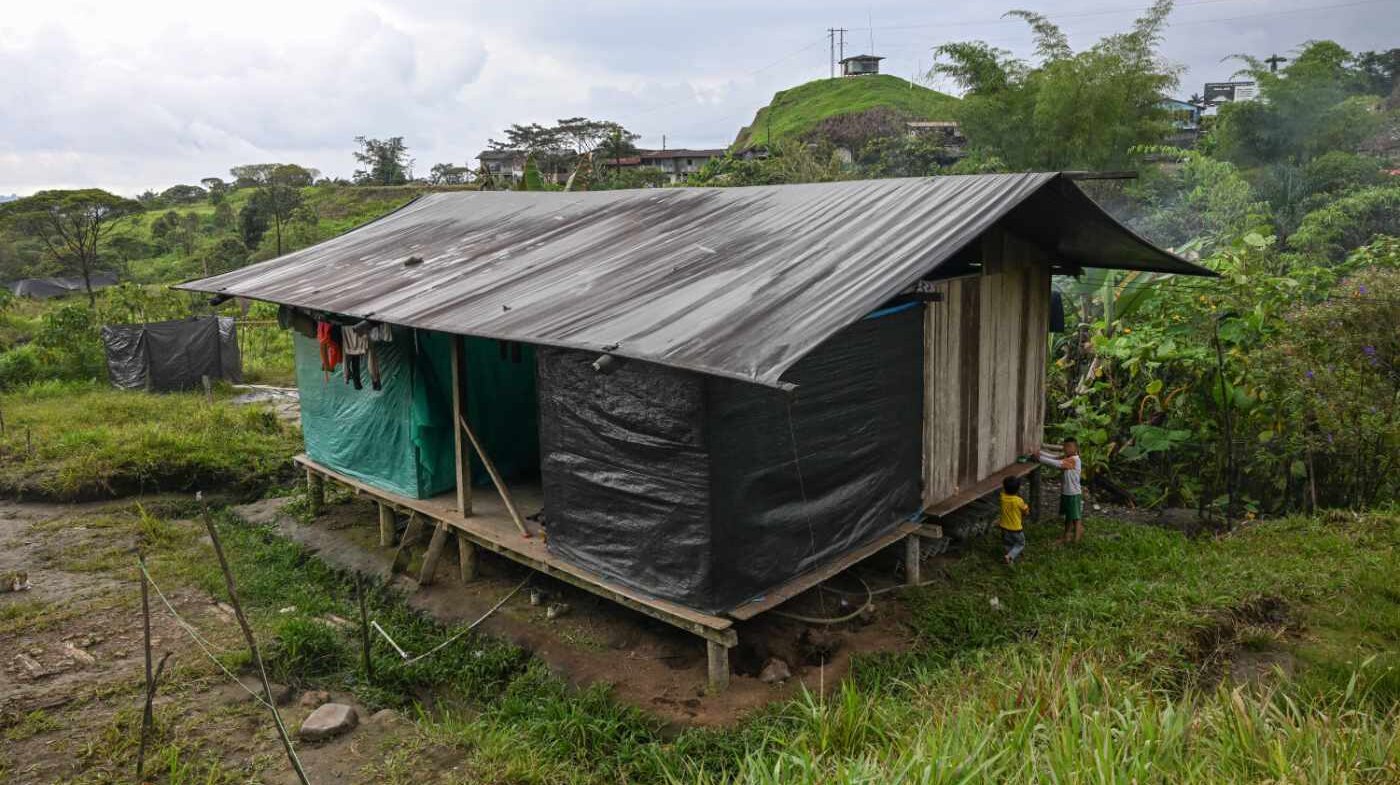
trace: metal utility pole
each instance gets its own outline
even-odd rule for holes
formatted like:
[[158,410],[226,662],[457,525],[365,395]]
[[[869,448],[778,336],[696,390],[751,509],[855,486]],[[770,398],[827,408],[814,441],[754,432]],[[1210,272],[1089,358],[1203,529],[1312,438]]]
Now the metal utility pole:
[[1288,58],[1281,57],[1274,53],[1271,57],[1265,59],[1264,62],[1269,64],[1271,73],[1276,73],[1280,64],[1288,61]]
[[829,48],[829,77],[834,79],[836,62],[835,55],[835,28],[828,28]]
[[845,28],[837,28],[837,32],[839,37],[838,46],[838,60],[844,60],[844,35],[848,30]]

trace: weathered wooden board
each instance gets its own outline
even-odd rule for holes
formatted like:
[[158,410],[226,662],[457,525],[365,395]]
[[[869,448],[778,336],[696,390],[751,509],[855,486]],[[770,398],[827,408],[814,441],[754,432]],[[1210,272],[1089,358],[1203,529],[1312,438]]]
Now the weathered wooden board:
[[1038,444],[1043,426],[1044,368],[1047,348],[1050,292],[1050,260],[1038,248],[1005,231],[991,230],[982,238],[982,274],[949,280],[937,285],[943,299],[928,306],[925,327],[926,352],[924,460],[924,501],[927,509],[981,485]]

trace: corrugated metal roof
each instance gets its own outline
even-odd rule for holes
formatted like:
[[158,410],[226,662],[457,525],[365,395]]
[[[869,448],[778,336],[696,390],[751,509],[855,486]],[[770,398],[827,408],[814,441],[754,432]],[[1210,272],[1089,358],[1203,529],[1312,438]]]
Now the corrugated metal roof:
[[694,188],[588,192],[455,192],[430,194],[375,222],[315,246],[229,273],[183,284],[180,288],[253,298],[431,330],[596,351],[772,385],[800,358],[838,330],[900,293],[1000,220],[1071,264],[1202,274],[1209,272],[1154,247],[1108,217],[1073,185],[1051,172],[863,181],[737,188]]

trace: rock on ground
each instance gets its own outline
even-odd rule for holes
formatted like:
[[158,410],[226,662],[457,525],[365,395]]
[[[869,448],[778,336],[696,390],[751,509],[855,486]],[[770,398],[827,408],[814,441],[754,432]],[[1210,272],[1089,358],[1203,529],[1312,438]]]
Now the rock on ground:
[[790,679],[792,675],[789,665],[783,660],[776,657],[771,657],[767,662],[760,673],[759,677],[762,682],[772,684]]
[[303,740],[318,741],[332,738],[354,729],[358,724],[358,714],[352,706],[336,703],[328,703],[321,706],[305,719],[299,731],[299,735]]
[[313,690],[304,693],[299,700],[299,705],[306,708],[317,708],[327,703],[332,699],[328,692],[321,690]]

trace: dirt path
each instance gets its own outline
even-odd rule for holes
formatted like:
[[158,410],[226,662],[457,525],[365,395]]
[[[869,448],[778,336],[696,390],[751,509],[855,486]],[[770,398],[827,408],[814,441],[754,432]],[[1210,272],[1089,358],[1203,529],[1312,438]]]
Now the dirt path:
[[[11,783],[48,783],[76,778],[84,782],[130,782],[133,775],[143,676],[139,589],[134,564],[134,537],[113,523],[115,517],[130,514],[130,502],[73,505],[25,504],[0,500],[0,576],[25,572],[30,590],[0,594],[0,782]],[[293,782],[264,709],[215,668],[153,595],[153,647],[158,655],[170,651],[169,674],[157,703],[158,737],[150,765],[155,770],[171,765],[163,756],[173,756],[199,771],[237,772],[244,781]],[[390,750],[417,736],[413,726],[390,713],[373,717],[358,705],[362,724],[355,732],[326,743],[298,745],[315,783],[377,782]],[[207,636],[218,650],[238,650],[241,640],[228,610],[200,591],[172,590],[167,597],[181,616]],[[315,706],[294,695],[283,713],[293,730]],[[355,704],[350,695],[334,694],[326,697]]]

